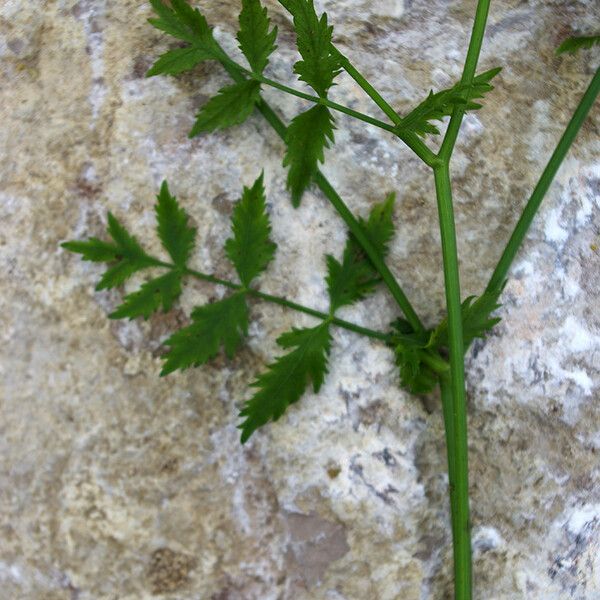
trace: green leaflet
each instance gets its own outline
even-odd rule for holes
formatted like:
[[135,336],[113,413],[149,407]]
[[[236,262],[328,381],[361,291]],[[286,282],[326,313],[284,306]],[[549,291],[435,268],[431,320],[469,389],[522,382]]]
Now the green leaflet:
[[556,54],[569,53],[574,53],[581,49],[589,49],[596,45],[600,45],[600,35],[596,35],[594,36],[586,36],[572,37],[565,40],[556,50]]
[[248,330],[248,310],[245,299],[245,294],[238,292],[222,300],[195,308],[191,315],[192,324],[174,333],[166,340],[165,345],[169,346],[169,350],[163,358],[165,362],[160,376],[166,375],[178,369],[185,369],[192,366],[198,366],[215,357],[222,346],[227,356],[231,358],[241,343]]
[[97,285],[96,290],[113,288],[119,286],[137,271],[159,264],[156,260],[146,254],[135,237],[131,236],[113,215],[109,211],[108,216],[108,231],[113,239],[113,244],[95,238],[85,241],[78,241],[66,242],[60,245],[70,251],[81,254],[83,259],[95,262],[117,263],[108,268]]
[[298,50],[303,59],[295,64],[294,71],[298,74],[300,79],[308,84],[321,96],[325,97],[333,81],[340,71],[339,61],[333,52],[331,44],[333,27],[328,26],[326,13],[324,13],[319,20],[315,10],[313,0],[280,0],[280,2],[292,15],[296,32]]
[[77,253],[81,254],[83,260],[95,262],[111,262],[119,260],[119,248],[114,244],[108,243],[94,237],[84,241],[73,241],[61,243],[61,246],[71,252]]
[[441,120],[445,117],[451,115],[455,107],[461,107],[464,111],[480,109],[482,105],[472,101],[475,99],[482,98],[486,93],[494,89],[489,82],[500,72],[501,68],[494,68],[476,76],[471,85],[457,84],[451,88],[435,93],[431,91],[426,99],[422,102],[405,117],[397,127],[397,131],[413,132],[421,136],[428,134],[439,134],[440,130],[429,121],[435,120]]
[[232,216],[232,222],[233,238],[228,239],[225,245],[227,255],[234,265],[243,285],[248,286],[255,277],[264,271],[269,263],[274,257],[276,246],[270,239],[271,228],[270,223],[266,210],[266,201],[263,180],[263,173],[250,188],[244,188],[242,196],[235,206]]
[[399,368],[401,386],[408,391],[415,394],[425,394],[431,392],[438,383],[436,372],[446,371],[448,366],[443,360],[427,349],[430,332],[413,332],[410,324],[402,319],[398,319],[392,324],[392,328],[395,332],[391,339],[391,345],[394,349],[396,359],[396,363]]
[[[113,319],[142,317],[147,318],[161,307],[165,311],[169,310],[181,293],[181,278],[194,243],[196,230],[187,225],[188,216],[169,192],[167,181],[162,184],[155,208],[159,238],[175,264],[175,268],[166,273],[143,284],[140,289],[126,296],[123,303],[109,316]],[[116,263],[105,272],[96,289],[112,288],[121,284],[134,273],[145,268],[156,266],[164,267],[168,265],[146,254],[136,239],[135,240],[110,212],[108,218],[108,231],[113,239],[113,243],[105,242],[95,238],[85,241],[67,242],[61,245],[68,250],[82,254],[83,259],[98,262]]]
[[[374,205],[366,222],[363,218],[359,218],[359,222],[363,228],[365,234],[382,257],[386,256],[389,250],[388,246],[395,233],[393,221],[393,211],[395,200],[395,193],[390,193],[383,202]],[[349,242],[358,252],[362,250],[354,237],[350,233]]]
[[204,49],[193,46],[189,46],[184,48],[177,48],[162,54],[146,74],[146,78],[162,74],[176,75],[192,69],[202,61],[213,58],[212,54]]
[[341,264],[333,256],[327,255],[326,260],[328,273],[326,279],[330,302],[330,312],[332,313],[343,306],[351,304],[363,298],[372,291],[377,282],[373,277],[373,271],[368,261],[360,254],[352,253],[346,246]]
[[[352,234],[349,234],[345,247],[341,263],[332,256],[326,256],[328,270],[328,274],[326,279],[330,298],[330,309],[332,313],[342,306],[351,304],[363,298],[374,289],[379,280],[377,272]],[[389,194],[384,202],[376,204],[371,211],[367,220],[359,219],[365,234],[383,258],[387,255],[389,242],[395,233],[392,218],[395,194]]]
[[194,44],[204,43],[208,48],[213,44],[212,32],[207,23],[205,18],[198,9],[194,9],[184,0],[171,0],[171,8],[161,0],[149,0],[158,18],[151,18],[147,20],[155,27],[181,40]]
[[155,312],[162,306],[163,311],[166,312],[171,309],[174,302],[181,294],[181,273],[175,270],[171,270],[166,274],[151,280],[143,284],[139,290],[126,296],[123,303],[114,312],[109,315],[109,318],[114,319],[128,318],[131,319],[141,316],[146,319]]
[[310,184],[318,168],[318,163],[324,161],[324,150],[334,142],[334,121],[330,112],[325,106],[317,105],[296,116],[289,125],[286,137],[287,151],[283,162],[283,166],[289,166],[287,185],[292,195],[292,202],[295,207],[299,206],[303,194]]
[[197,116],[195,124],[189,134],[190,139],[203,132],[212,131],[240,124],[248,118],[252,112],[256,103],[260,98],[260,84],[252,80],[246,80],[220,89],[218,95],[209,100],[202,108]]
[[259,0],[242,0],[242,9],[239,16],[239,22],[240,28],[236,36],[239,43],[240,48],[254,73],[262,74],[268,62],[269,57],[276,47],[275,42],[277,35],[277,26],[269,32],[270,20],[267,15],[267,9],[262,7]]
[[[497,289],[491,292],[487,292],[479,297],[471,296],[464,300],[461,306],[463,326],[463,339],[464,347],[467,348],[475,338],[485,338],[487,334],[501,319],[499,318],[490,317],[491,313],[501,306],[498,302],[499,297],[505,285],[505,283]],[[432,333],[427,347],[446,347],[448,344],[448,336],[447,319],[444,319]]]
[[[415,333],[407,322],[399,319],[391,325],[395,332],[391,338],[390,344],[395,350],[396,362],[399,367],[402,387],[413,393],[419,394],[431,392],[437,384],[437,374],[448,370],[448,364],[440,357],[440,351],[445,351],[448,345],[448,335],[447,320],[445,319],[432,331]],[[464,347],[467,348],[475,338],[483,338],[501,319],[490,317],[491,313],[499,307],[498,298],[504,286],[499,289],[485,294],[477,298],[469,297],[462,304],[462,314]]]
[[297,38],[297,44],[298,50],[303,59],[295,64],[294,71],[298,74],[300,79],[312,87],[320,97],[325,97],[335,78],[341,70],[338,58],[333,52],[331,43],[333,27],[328,26],[327,17],[325,13],[319,18],[315,11],[313,0],[280,0],[280,2],[292,15]]
[[327,372],[327,361],[331,344],[331,337],[329,331],[329,324],[325,322],[315,328],[295,329],[280,336],[276,342],[284,348],[295,348],[291,352],[280,357],[268,367],[267,371],[259,376],[252,386],[258,388],[257,392],[245,405],[239,416],[246,418],[239,427],[242,431],[241,438],[242,443],[246,442],[254,431],[271,420],[275,421],[281,417],[289,405],[297,402],[304,393],[311,380],[314,392],[318,392]]
[[147,19],[155,27],[191,45],[186,47],[173,49],[160,56],[147,74],[148,77],[164,73],[174,75],[193,68],[199,63],[208,59],[218,59],[221,55],[204,16],[198,10],[191,7],[183,0],[171,0],[172,9],[161,0],[150,0],[153,8],[158,17]]
[[195,242],[196,229],[188,226],[188,217],[184,210],[179,206],[177,200],[169,192],[168,183],[164,180],[157,198],[157,203],[155,207],[158,235],[165,249],[171,257],[175,265],[181,269],[185,268]]

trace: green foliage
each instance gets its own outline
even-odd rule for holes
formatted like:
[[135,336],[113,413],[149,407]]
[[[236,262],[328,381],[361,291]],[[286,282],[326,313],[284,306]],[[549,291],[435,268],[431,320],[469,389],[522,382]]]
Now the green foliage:
[[109,211],[108,216],[108,231],[114,243],[104,242],[96,238],[92,238],[86,241],[74,241],[61,244],[63,248],[82,255],[83,260],[87,260],[95,262],[105,262],[112,265],[106,271],[97,285],[96,290],[108,289],[116,287],[122,284],[135,273],[143,269],[159,264],[159,262],[146,254],[136,239],[131,235]]
[[[259,427],[271,420],[277,420],[289,405],[299,400],[311,379],[315,393],[320,389],[327,371],[327,359],[331,345],[330,320],[324,320],[322,324],[313,328],[295,329],[282,335],[278,340],[279,346],[296,349],[276,360],[253,385],[260,389],[239,414],[246,419],[241,426],[243,443]],[[365,297],[379,281],[377,273],[353,236],[349,235],[345,246],[341,263],[332,256],[327,256],[328,275],[326,280],[330,299],[330,316],[338,309]],[[388,245],[394,233],[392,218],[394,194],[390,194],[385,201],[374,206],[367,220],[359,220],[365,233],[384,257],[387,252]]]
[[170,74],[174,75],[193,68],[200,62],[210,59],[219,59],[221,55],[205,18],[198,10],[191,7],[183,0],[171,0],[171,8],[161,0],[149,0],[158,18],[152,18],[148,20],[153,26],[189,44],[188,46],[171,50],[160,56],[147,74],[148,77],[163,74]]
[[[326,259],[328,268],[327,283],[330,300],[330,309],[332,313],[342,306],[351,304],[362,299],[373,290],[375,286],[380,280],[374,267],[352,234],[349,234],[344,250],[341,263],[329,254]],[[389,242],[394,234],[394,227],[392,217],[395,194],[389,194],[385,201],[374,206],[367,220],[359,219],[365,234],[383,258],[387,255]]]
[[339,61],[331,46],[333,27],[328,25],[326,13],[319,18],[315,10],[313,0],[280,0],[280,2],[292,15],[297,38],[297,44],[298,50],[303,60],[297,62],[294,67],[294,71],[298,74],[300,79],[312,87],[319,96],[325,97],[335,78],[340,73],[340,66]]
[[[449,344],[447,319],[443,320],[437,327],[430,331],[414,332],[406,321],[399,319],[391,325],[394,332],[390,338],[390,345],[395,349],[396,361],[400,371],[401,385],[411,393],[422,394],[431,392],[438,384],[438,375],[449,368],[441,356],[446,353]],[[467,349],[476,338],[484,338],[501,319],[497,317],[491,317],[491,313],[499,308],[498,298],[504,288],[504,284],[499,288],[491,292],[487,292],[477,298],[471,295],[461,304],[464,348]]]
[[466,111],[479,109],[482,105],[473,101],[482,97],[487,93],[495,88],[489,82],[500,72],[501,68],[494,68],[476,76],[471,85],[467,85],[459,83],[452,87],[436,93],[430,92],[427,98],[408,114],[397,127],[397,131],[413,132],[421,136],[428,134],[440,134],[439,129],[429,121],[442,120],[445,116],[450,116],[455,108],[459,107]]
[[[462,319],[463,325],[463,342],[466,349],[476,338],[485,338],[487,334],[501,319],[489,316],[501,306],[498,301],[500,295],[505,285],[505,284],[493,291],[485,293],[479,297],[471,296],[464,300],[461,306]],[[428,346],[431,347],[444,347],[448,346],[448,326],[447,319],[444,319],[432,333]]]
[[258,388],[258,392],[246,403],[239,416],[245,419],[239,427],[242,431],[241,439],[242,443],[246,442],[254,431],[271,420],[275,421],[281,417],[289,405],[298,401],[311,381],[315,393],[319,391],[327,371],[327,363],[331,342],[329,323],[325,322],[315,328],[295,329],[279,337],[277,343],[284,349],[295,348],[291,352],[280,357],[270,365],[265,373],[259,376],[252,386]]
[[176,332],[167,339],[165,343],[169,350],[164,357],[165,362],[161,373],[162,377],[176,370],[200,365],[215,357],[222,346],[227,356],[231,358],[239,347],[248,329],[248,310],[245,299],[245,293],[237,292],[222,300],[195,308],[192,313],[192,324]]
[[567,39],[556,49],[556,54],[569,53],[575,54],[579,49],[589,49],[596,45],[600,45],[600,35],[593,36],[587,36],[571,37]]
[[274,257],[276,246],[270,239],[271,228],[268,216],[266,212],[266,200],[262,173],[251,188],[244,188],[242,197],[235,206],[232,217],[232,226],[234,237],[227,240],[225,248],[228,257],[234,265],[243,285],[247,287],[255,277],[264,271],[269,263]]
[[432,353],[428,350],[429,332],[413,332],[412,327],[402,319],[397,319],[392,325],[393,333],[390,344],[394,349],[402,387],[411,393],[418,394],[430,393],[436,386],[438,382],[436,371],[431,368],[428,363]]
[[220,89],[217,95],[210,99],[202,108],[196,118],[195,124],[189,134],[190,139],[201,133],[221,129],[240,124],[246,120],[252,112],[256,103],[260,98],[260,84],[252,80],[245,80]]
[[[388,246],[395,233],[394,225],[392,220],[395,201],[395,193],[390,193],[383,202],[375,204],[371,211],[367,220],[359,218],[360,223],[366,236],[378,252],[382,258],[388,254]],[[355,252],[363,252],[354,236],[350,236],[350,243],[353,244]]]
[[334,142],[334,121],[330,112],[325,106],[317,105],[296,116],[288,127],[286,139],[287,151],[282,165],[289,167],[287,185],[292,195],[293,206],[299,206],[303,194],[310,184],[318,168],[318,163],[324,161],[324,150]]
[[275,42],[277,35],[277,26],[269,32],[270,22],[266,8],[262,7],[259,0],[242,0],[242,9],[239,16],[240,29],[237,35],[239,46],[254,73],[262,74],[268,62],[269,57],[276,47]]
[[139,290],[126,296],[122,305],[109,315],[109,318],[114,319],[128,318],[131,319],[142,316],[146,319],[161,307],[165,313],[172,308],[173,304],[181,294],[181,284],[182,274],[176,270],[172,270],[167,273],[159,277],[153,279],[143,284]]
[[114,262],[119,260],[119,248],[114,244],[93,237],[85,241],[73,241],[61,243],[61,246],[71,252],[81,254],[83,260],[95,262]]
[[[131,318],[142,316],[146,318],[162,306],[164,311],[168,311],[181,293],[181,276],[193,248],[196,231],[187,225],[188,217],[169,191],[167,181],[162,184],[155,208],[158,235],[165,249],[174,261],[175,269],[171,272],[147,282],[138,291],[128,295],[122,305],[109,316],[113,318]],[[70,251],[81,254],[84,260],[111,264],[96,287],[97,290],[113,288],[123,284],[130,276],[139,271],[151,267],[164,267],[168,265],[147,254],[138,242],[109,211],[108,216],[108,232],[114,243],[92,238],[86,241],[74,241],[63,243],[62,247]]]
[[168,183],[164,181],[157,199],[158,201],[155,207],[158,235],[164,247],[172,258],[174,264],[181,269],[185,268],[194,246],[196,232],[195,228],[188,226],[188,217],[184,210],[179,206],[177,200],[169,192]]

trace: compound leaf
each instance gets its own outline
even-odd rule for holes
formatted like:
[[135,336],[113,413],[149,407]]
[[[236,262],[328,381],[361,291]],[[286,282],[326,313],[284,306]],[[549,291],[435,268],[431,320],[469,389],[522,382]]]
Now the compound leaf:
[[331,338],[328,324],[324,323],[314,328],[295,329],[280,336],[276,342],[284,348],[295,348],[291,352],[278,358],[251,386],[258,388],[257,393],[246,403],[239,416],[246,418],[239,427],[242,431],[241,438],[242,443],[248,440],[252,433],[271,420],[275,421],[281,417],[289,405],[298,401],[311,381],[314,392],[318,392],[327,373],[327,361],[331,344]]
[[125,297],[124,301],[114,312],[109,315],[109,318],[116,319],[127,318],[131,319],[142,316],[146,319],[153,313],[157,311],[161,306],[164,312],[170,310],[174,302],[181,294],[181,275],[178,271],[172,270],[166,274],[151,280],[143,284],[139,290],[130,294]]
[[212,131],[240,124],[248,118],[252,112],[256,103],[260,98],[260,84],[252,80],[245,80],[220,89],[216,96],[209,100],[202,108],[197,116],[195,124],[189,134],[190,139],[203,132]]
[[191,315],[192,323],[188,326],[174,333],[166,340],[165,345],[169,346],[169,350],[164,357],[165,362],[160,376],[166,375],[178,369],[182,369],[203,364],[217,355],[222,346],[227,356],[231,358],[240,345],[248,330],[248,310],[244,294],[238,292],[222,300],[195,308]]
[[333,50],[332,43],[332,37],[333,27],[328,25],[326,12],[319,19],[315,10],[313,0],[280,0],[280,2],[292,15],[297,38],[297,48],[303,60],[297,62],[294,67],[294,71],[298,74],[300,79],[312,87],[320,96],[325,97],[335,78],[340,72],[339,60]]
[[324,161],[324,151],[334,140],[334,120],[330,112],[325,106],[317,105],[296,116],[289,125],[286,137],[287,151],[283,162],[283,166],[289,166],[287,185],[292,195],[292,202],[295,207],[299,206],[303,194],[310,184],[318,168],[318,163]]
[[232,217],[233,237],[227,240],[225,246],[226,254],[234,265],[243,285],[248,286],[254,278],[265,270],[268,264],[273,258],[277,246],[270,239],[271,228],[269,218],[266,212],[266,201],[263,180],[263,173],[250,188],[244,187],[242,196],[235,206]]
[[188,225],[188,215],[179,205],[176,198],[170,194],[167,182],[164,180],[157,198],[157,203],[155,207],[158,235],[165,249],[171,257],[175,265],[181,269],[185,268],[194,245],[196,229]]
[[259,0],[242,0],[242,9],[239,16],[240,29],[236,36],[241,50],[248,61],[253,72],[262,74],[268,62],[269,57],[276,47],[275,42],[277,35],[277,26],[269,32],[270,21],[266,8],[262,7]]
[[439,129],[429,121],[442,120],[445,116],[450,116],[455,108],[459,107],[466,111],[479,109],[482,105],[472,100],[482,98],[485,94],[494,89],[490,82],[499,72],[502,68],[494,68],[476,76],[470,85],[459,83],[452,87],[436,93],[430,92],[427,98],[408,114],[397,127],[397,131],[413,132],[421,136],[428,134],[440,134]]

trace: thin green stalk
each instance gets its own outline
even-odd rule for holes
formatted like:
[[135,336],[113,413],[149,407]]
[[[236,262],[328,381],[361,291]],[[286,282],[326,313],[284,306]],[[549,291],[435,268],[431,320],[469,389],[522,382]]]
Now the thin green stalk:
[[[451,525],[453,541],[453,548],[455,549],[454,539],[456,538],[455,525],[458,516],[457,512],[456,497],[456,482],[455,465],[456,457],[454,433],[453,408],[453,400],[450,380],[447,374],[439,377],[442,407],[447,451],[448,473],[450,504]],[[454,562],[457,558],[455,554]]]
[[[415,331],[423,331],[424,327],[414,309],[395,278],[370,241],[364,234],[361,226],[343,200],[323,174],[319,171],[314,179],[316,183],[354,235],[397,302],[404,315]],[[287,130],[285,125],[269,105],[262,98],[257,104],[257,108],[281,138],[285,141]],[[228,57],[221,62],[234,81],[244,81],[244,76],[231,62]],[[222,49],[223,56],[227,56]]]
[[469,514],[469,487],[466,402],[464,371],[463,337],[458,259],[452,197],[448,162],[434,169],[435,182],[441,237],[447,309],[450,373],[450,391],[452,398],[452,430],[454,446],[455,502],[455,517],[453,521],[454,553],[455,600],[471,600],[472,579],[471,570],[471,552]]
[[233,61],[228,59],[227,63],[236,68],[246,77],[289,94],[332,109],[350,116],[356,119],[367,123],[392,133],[395,133],[395,126],[390,124],[340,104],[323,97],[315,96],[306,93],[245,69]]
[[[237,283],[226,280],[192,269],[186,268],[184,273],[195,278],[235,290],[242,290],[251,295],[266,301],[272,303],[315,317],[324,321],[327,320],[337,326],[364,336],[380,340],[388,343],[389,335],[383,332],[373,330],[335,317],[331,318],[330,315],[291,301],[285,298],[258,291],[252,288],[247,288]],[[159,262],[160,266],[175,268],[175,265],[163,262]]]
[[494,290],[505,281],[509,270],[519,250],[544,197],[575,138],[600,92],[600,69],[598,69],[582,98],[546,166],[521,215],[501,257],[487,285],[486,291]]
[[338,59],[341,66],[348,74],[367,94],[392,122],[396,125],[400,124],[402,118],[393,108],[366,79],[351,62],[348,58],[332,45],[332,49]]
[[[490,0],[478,0],[477,8],[470,40],[461,80],[461,84],[470,85],[474,78],[481,49],[490,5]],[[441,147],[438,156],[443,159],[449,160],[452,154],[460,128],[464,114],[464,110],[460,108],[455,108],[452,115]]]
[[[396,125],[400,125],[403,119],[366,79],[351,62],[351,61],[332,45],[332,48],[338,59],[342,67],[348,74],[388,117]],[[428,166],[433,167],[439,162],[437,157],[424,143],[415,133],[405,132],[394,129],[393,132]]]

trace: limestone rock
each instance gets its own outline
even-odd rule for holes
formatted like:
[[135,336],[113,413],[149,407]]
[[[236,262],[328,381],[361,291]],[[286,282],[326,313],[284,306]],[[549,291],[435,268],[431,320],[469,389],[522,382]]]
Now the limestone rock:
[[[145,71],[169,42],[148,24],[150,4],[136,0],[17,0],[0,5],[0,339],[0,598],[34,600],[175,598],[179,600],[441,600],[451,596],[451,553],[442,421],[437,397],[424,402],[400,391],[391,353],[382,345],[336,330],[329,378],[318,396],[310,394],[243,447],[238,444],[237,413],[248,393],[247,384],[277,352],[274,340],[286,328],[312,321],[257,303],[250,343],[235,359],[159,379],[161,340],[186,320],[193,306],[220,293],[209,285],[190,284],[177,311],[145,321],[113,322],[106,319],[121,293],[92,291],[101,269],[59,249],[63,240],[102,235],[109,209],[159,253],[152,229],[154,196],[164,178],[193,218],[201,243],[193,264],[222,275],[230,275],[222,251],[233,201],[264,167],[278,257],[260,286],[320,309],[326,308],[323,253],[340,252],[345,235],[339,219],[319,193],[310,191],[297,211],[290,206],[282,164],[283,144],[257,114],[239,128],[190,140],[186,137],[198,106],[228,80],[211,62],[180,78],[144,78]],[[477,600],[591,600],[600,597],[600,404],[600,315],[597,300],[600,289],[600,112],[596,106],[550,191],[510,277],[495,334],[474,346],[467,359],[476,595]],[[599,49],[557,58],[553,51],[566,35],[598,31],[600,8],[596,0],[493,2],[480,68],[504,67],[482,110],[466,118],[452,165],[464,295],[479,293],[546,161],[599,61]],[[430,90],[452,84],[460,75],[475,4],[474,0],[397,1],[327,0],[316,4],[329,12],[337,43],[399,112],[407,111]],[[398,192],[390,265],[429,325],[444,314],[443,282],[432,177],[409,151],[386,134],[339,115],[336,152],[329,151],[324,171],[354,211],[362,215],[389,190]],[[269,76],[293,85],[293,30],[279,3],[266,1],[280,30],[279,48],[268,69]],[[222,44],[233,50],[238,1],[201,3]],[[363,305],[343,316],[382,329],[398,314],[383,289]],[[343,75],[332,98],[378,117],[377,108]],[[264,95],[289,120],[304,104],[268,89]]]

